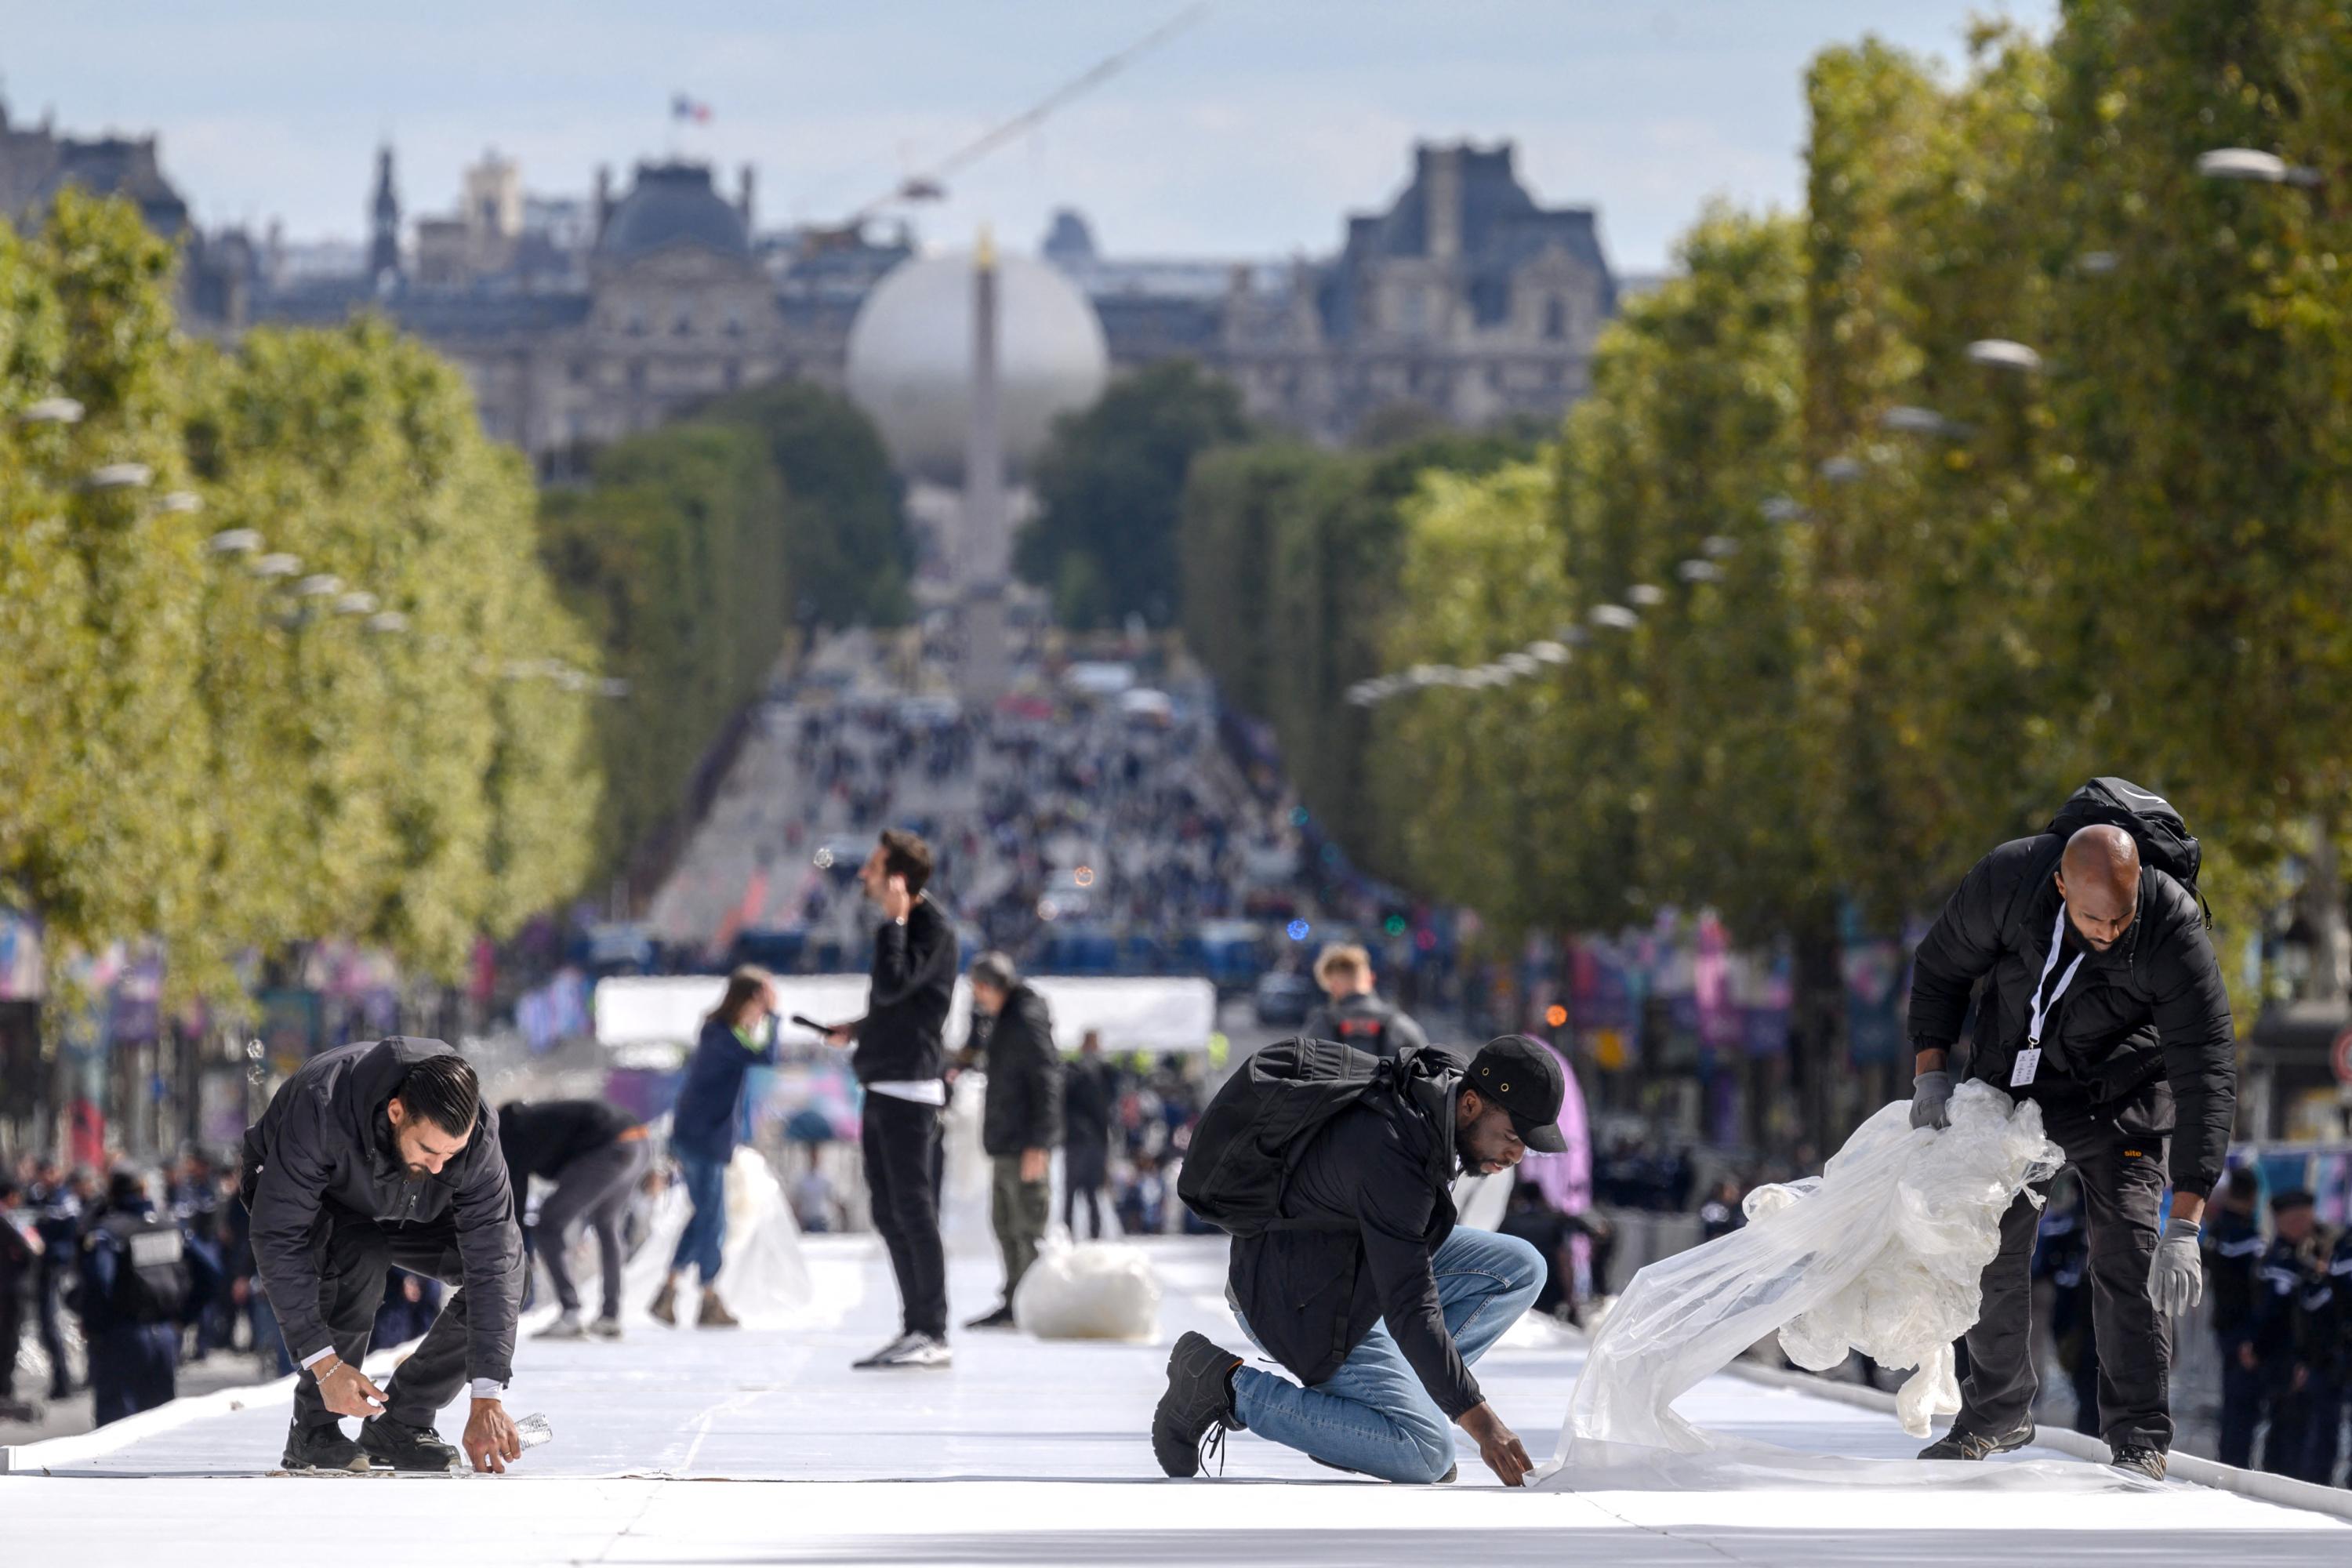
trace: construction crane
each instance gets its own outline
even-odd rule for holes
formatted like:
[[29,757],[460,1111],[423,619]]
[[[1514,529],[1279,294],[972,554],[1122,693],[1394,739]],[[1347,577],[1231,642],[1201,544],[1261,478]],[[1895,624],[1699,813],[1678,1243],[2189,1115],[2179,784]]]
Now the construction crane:
[[856,245],[866,222],[891,206],[944,200],[950,178],[1035,128],[1066,105],[1112,78],[1142,56],[1197,24],[1211,9],[1205,0],[1199,0],[1132,44],[1107,57],[1059,86],[1017,115],[1001,122],[921,173],[908,176],[887,192],[857,207],[838,226],[814,226],[805,232],[811,248],[822,250]]

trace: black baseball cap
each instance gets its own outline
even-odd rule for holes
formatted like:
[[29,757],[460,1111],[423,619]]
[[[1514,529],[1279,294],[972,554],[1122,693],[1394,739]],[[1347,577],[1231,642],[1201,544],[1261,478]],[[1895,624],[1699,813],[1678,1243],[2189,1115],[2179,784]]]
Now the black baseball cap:
[[1480,1049],[1471,1063],[1463,1084],[1506,1110],[1518,1136],[1529,1150],[1549,1153],[1564,1152],[1568,1145],[1557,1124],[1565,1094],[1565,1075],[1559,1058],[1547,1047],[1527,1036],[1515,1034],[1494,1038]]

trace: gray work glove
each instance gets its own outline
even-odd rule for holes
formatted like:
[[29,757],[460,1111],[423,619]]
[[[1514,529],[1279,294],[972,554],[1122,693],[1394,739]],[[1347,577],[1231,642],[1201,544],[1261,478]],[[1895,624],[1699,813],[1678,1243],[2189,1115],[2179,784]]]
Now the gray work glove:
[[1910,1124],[1914,1129],[1931,1127],[1940,1131],[1948,1127],[1949,1122],[1948,1108],[1953,1090],[1951,1077],[1947,1070],[1933,1070],[1916,1074],[1914,1097],[1911,1102]]
[[2152,1258],[2148,1288],[2150,1299],[2158,1311],[2170,1316],[2185,1315],[2199,1304],[2202,1292],[2202,1269],[2197,1226],[2174,1217]]

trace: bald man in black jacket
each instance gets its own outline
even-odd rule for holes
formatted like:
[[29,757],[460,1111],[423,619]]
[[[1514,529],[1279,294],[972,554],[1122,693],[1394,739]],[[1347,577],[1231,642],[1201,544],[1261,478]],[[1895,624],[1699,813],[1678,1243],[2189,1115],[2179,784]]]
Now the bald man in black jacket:
[[[2040,1106],[2046,1131],[2077,1171],[2085,1200],[2094,1331],[2100,1362],[2100,1430],[2119,1466],[2161,1479],[2174,1429],[2168,1412],[2169,1314],[2188,1310],[2202,1288],[2196,1228],[2222,1167],[2235,1113],[2235,1034],[2230,1005],[2196,898],[2178,879],[2143,861],[2134,837],[2116,826],[2095,825],[2005,843],[1972,868],[1917,949],[1909,1022],[1916,1053],[1913,1125],[1944,1125],[1951,1088],[1948,1054],[1958,1039],[1975,985],[1983,981],[1967,1076]],[[1984,1273],[1980,1319],[1967,1337],[1970,1369],[1953,1428],[1920,1457],[1975,1461],[2033,1439],[2029,1273],[2038,1211],[2021,1194],[2004,1218],[2000,1250]],[[2159,1208],[2168,1170],[2174,1194],[2168,1227]]]

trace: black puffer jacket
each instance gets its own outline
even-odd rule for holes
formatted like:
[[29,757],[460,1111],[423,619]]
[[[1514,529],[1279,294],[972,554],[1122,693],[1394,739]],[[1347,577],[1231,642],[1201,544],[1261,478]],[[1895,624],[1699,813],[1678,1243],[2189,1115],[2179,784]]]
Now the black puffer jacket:
[[1024,984],[1013,989],[988,1033],[984,1059],[986,1085],[982,1133],[984,1151],[991,1156],[1012,1156],[1032,1148],[1058,1148],[1063,1137],[1063,1066],[1054,1044],[1050,1014],[1044,998]]
[[251,1240],[259,1274],[290,1352],[299,1361],[332,1344],[320,1304],[321,1278],[313,1247],[333,1218],[368,1219],[386,1228],[453,1224],[469,1303],[467,1376],[509,1382],[523,1280],[523,1255],[508,1173],[492,1114],[484,1106],[464,1149],[438,1173],[412,1181],[397,1154],[385,1109],[415,1062],[453,1050],[441,1040],[394,1037],[336,1047],[311,1058],[281,1086],[244,1141],[240,1184],[251,1218]]
[[2044,1028],[2042,1058],[2032,1086],[2009,1089],[2062,905],[2054,879],[2064,842],[2053,834],[2002,844],[1969,872],[1916,951],[1909,1028],[1917,1048],[1948,1047],[1958,1039],[1975,984],[1984,981],[1967,1076],[2041,1102],[2053,1132],[2072,1123],[2126,1136],[2173,1136],[2169,1169],[2176,1189],[2202,1196],[2219,1181],[2235,1116],[2235,1035],[2230,1004],[2197,902],[2174,879],[2152,867],[2142,869],[2137,915],[2122,939],[2107,952],[2089,952]]
[[1464,1069],[1459,1060],[1433,1049],[1414,1056],[1402,1090],[1377,1089],[1317,1131],[1286,1180],[1280,1214],[1316,1228],[1269,1230],[1232,1241],[1229,1280],[1234,1300],[1261,1345],[1305,1384],[1328,1378],[1378,1321],[1385,1325],[1432,1399],[1449,1418],[1457,1418],[1484,1399],[1444,1325],[1431,1259],[1456,1224],[1449,1189],[1458,1169],[1454,1133],[1454,1100]]
[[959,946],[954,929],[930,899],[917,900],[903,926],[886,920],[877,927],[866,1016],[854,1026],[856,1041],[851,1065],[860,1083],[914,1081],[942,1077],[947,1062],[942,1037],[957,974]]

